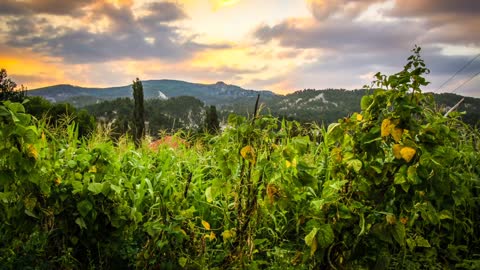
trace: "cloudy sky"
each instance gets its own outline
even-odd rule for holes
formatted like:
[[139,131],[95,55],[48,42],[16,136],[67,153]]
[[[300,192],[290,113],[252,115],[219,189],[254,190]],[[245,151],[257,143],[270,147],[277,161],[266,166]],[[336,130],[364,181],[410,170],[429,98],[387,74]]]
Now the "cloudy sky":
[[30,89],[55,84],[66,83],[83,86],[115,86],[129,84],[136,76],[143,80],[154,79],[175,79],[204,83],[221,81],[251,89],[268,89],[280,93],[286,93],[306,88],[338,88],[355,89],[371,82],[373,74],[379,71],[388,74],[400,71],[415,44],[422,46],[422,54],[432,73],[427,77],[431,83],[427,91],[453,92],[464,95],[480,97],[480,75],[466,82],[480,71],[480,56],[452,80],[439,89],[452,75],[480,53],[480,0],[222,0],[179,0],[175,1],[147,0],[0,0],[0,68],[5,68],[14,80]]

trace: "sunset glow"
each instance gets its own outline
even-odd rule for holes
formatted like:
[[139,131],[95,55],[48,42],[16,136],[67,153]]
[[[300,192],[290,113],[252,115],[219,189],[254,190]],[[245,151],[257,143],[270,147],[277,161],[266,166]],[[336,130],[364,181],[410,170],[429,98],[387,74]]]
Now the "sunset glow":
[[[359,88],[371,81],[371,75],[378,71],[389,73],[401,70],[415,43],[423,48],[422,54],[431,72],[428,78],[432,83],[426,90],[448,92],[480,70],[480,60],[476,61],[442,89],[437,88],[462,66],[480,52],[480,35],[473,35],[480,23],[480,2],[475,0],[453,1],[415,0],[343,0],[337,1],[315,0],[294,1],[286,0],[179,0],[175,1],[137,0],[33,1],[5,0],[0,11],[0,68],[5,68],[14,80],[30,89],[54,84],[67,83],[85,86],[115,86],[129,84],[133,78],[150,79],[176,79],[194,82],[211,82],[222,81],[251,89],[266,89],[282,93],[286,93],[307,88]],[[476,77],[456,93],[480,97],[480,79]]]

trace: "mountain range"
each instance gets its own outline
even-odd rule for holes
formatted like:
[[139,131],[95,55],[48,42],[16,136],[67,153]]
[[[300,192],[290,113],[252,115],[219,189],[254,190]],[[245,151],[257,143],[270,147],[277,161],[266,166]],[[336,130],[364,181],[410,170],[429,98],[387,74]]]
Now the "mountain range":
[[[151,98],[166,99],[181,96],[191,96],[196,98],[209,105],[222,105],[234,103],[243,99],[255,97],[259,94],[266,97],[271,97],[276,95],[270,91],[263,91],[247,90],[238,86],[225,84],[224,82],[218,82],[214,84],[201,84],[175,80],[148,80],[142,81],[145,99],[153,99]],[[132,89],[131,85],[117,87],[101,88],[90,88],[68,85],[55,85],[28,91],[28,94],[34,96],[41,96],[52,102],[68,102],[77,107],[81,107],[107,100],[111,100],[124,97],[132,97]]]
[[[149,80],[142,81],[145,99],[170,100],[169,106],[175,107],[175,102],[184,102],[184,100],[176,98],[184,96],[194,97],[206,105],[216,105],[220,115],[224,120],[231,111],[240,114],[253,114],[255,100],[259,93],[266,110],[274,115],[304,122],[331,123],[356,111],[360,111],[360,101],[362,96],[366,94],[368,90],[323,89],[325,90],[306,89],[285,95],[279,95],[269,91],[248,90],[235,85],[230,85],[223,82],[218,82],[214,84],[203,84],[174,80]],[[105,88],[90,88],[68,85],[57,85],[27,91],[30,96],[41,96],[53,102],[66,102],[78,107],[86,107],[99,113],[100,108],[94,108],[95,104],[104,103],[120,98],[132,98],[131,85]],[[464,101],[457,110],[465,112],[463,120],[472,125],[478,125],[480,117],[480,98],[466,97]],[[463,96],[445,93],[443,94],[433,94],[438,106],[444,110],[455,105]]]

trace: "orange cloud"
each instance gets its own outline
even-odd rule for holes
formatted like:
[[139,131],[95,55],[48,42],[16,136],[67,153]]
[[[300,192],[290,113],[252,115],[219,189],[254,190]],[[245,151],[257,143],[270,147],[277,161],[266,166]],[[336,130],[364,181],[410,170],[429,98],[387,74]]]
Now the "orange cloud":
[[10,55],[0,54],[0,68],[6,69],[9,76],[19,85],[23,85],[29,89],[31,89],[43,86],[54,84],[70,82],[74,83],[74,80],[67,80],[64,75],[63,69],[53,59],[49,59],[33,54],[27,52],[23,52],[20,54],[16,54]]

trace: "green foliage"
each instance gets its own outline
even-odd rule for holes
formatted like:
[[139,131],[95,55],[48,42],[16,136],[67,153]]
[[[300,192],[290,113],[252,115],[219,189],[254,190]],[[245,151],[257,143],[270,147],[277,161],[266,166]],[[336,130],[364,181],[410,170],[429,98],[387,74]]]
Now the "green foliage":
[[86,137],[92,134],[96,126],[96,119],[85,110],[79,110],[67,103],[59,103],[53,104],[41,97],[37,97],[28,97],[24,103],[25,111],[41,121],[45,121],[45,124],[52,128],[54,128],[62,122],[67,121],[67,124],[75,123],[77,125],[78,131],[80,137]]
[[1,69],[0,72],[0,101],[11,100],[9,101],[16,102],[22,102],[25,98],[25,90],[22,85],[21,89],[16,89],[18,85],[9,78],[7,78],[7,73],[5,69]]
[[68,122],[55,128],[33,120],[21,104],[7,101],[0,106],[0,159],[0,260],[5,269],[88,269],[92,268],[109,269],[133,268],[144,269],[347,269],[477,269],[480,261],[479,216],[479,133],[453,116],[446,118],[436,109],[431,96],[420,93],[425,70],[417,48],[403,71],[391,76],[378,74],[369,95],[362,98],[361,111],[324,128],[314,124],[306,127],[297,122],[282,120],[269,116],[245,117],[232,114],[223,133],[194,138],[178,133],[186,141],[175,148],[165,145],[153,151],[144,143],[137,148],[124,136],[115,143],[98,132],[88,139],[79,139],[79,129]]
[[[152,137],[157,137],[161,131],[165,131],[173,133],[182,129],[191,131],[195,131],[200,128],[199,123],[203,122],[205,108],[203,103],[199,100],[195,98],[186,96],[179,96],[167,100],[155,99],[149,99],[145,100],[145,121],[148,122],[148,127],[145,132]],[[97,118],[100,123],[111,123],[112,132],[111,136],[116,139],[126,134],[133,135],[132,130],[133,124],[132,119],[134,104],[133,100],[128,98],[123,98],[114,100],[101,102],[84,108]],[[177,109],[182,107],[182,110]]]

